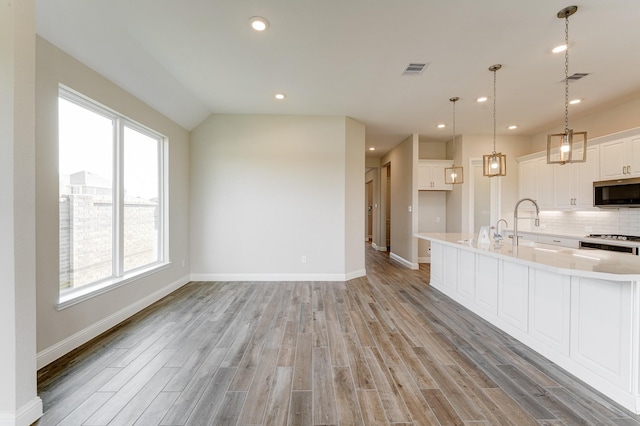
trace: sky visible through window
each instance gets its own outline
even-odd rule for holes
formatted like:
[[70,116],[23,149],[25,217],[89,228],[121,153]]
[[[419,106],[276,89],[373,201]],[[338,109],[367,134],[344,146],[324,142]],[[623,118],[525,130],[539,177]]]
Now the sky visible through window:
[[[111,184],[113,180],[113,120],[67,100],[59,97],[59,175],[69,175],[79,172],[86,171],[98,176]],[[153,199],[158,197],[159,184],[158,179],[158,140],[124,125],[124,163],[125,191],[128,198],[134,198]]]

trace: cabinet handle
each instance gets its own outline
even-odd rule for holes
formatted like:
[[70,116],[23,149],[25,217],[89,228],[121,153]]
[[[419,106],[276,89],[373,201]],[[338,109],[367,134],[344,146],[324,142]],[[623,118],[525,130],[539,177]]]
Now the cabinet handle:
[[559,240],[553,240],[553,242],[558,243],[562,242]]
[[627,168],[627,174],[631,174],[630,169],[630,165],[628,165]]

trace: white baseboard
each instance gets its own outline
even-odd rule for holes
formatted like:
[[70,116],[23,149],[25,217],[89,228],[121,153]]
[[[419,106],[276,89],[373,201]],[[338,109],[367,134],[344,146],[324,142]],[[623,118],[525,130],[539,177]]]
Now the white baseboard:
[[[347,275],[351,275],[353,273],[345,274],[211,274],[201,273],[199,274],[191,274],[190,279],[193,281],[221,281],[226,282],[249,281],[262,281],[266,282],[275,281],[344,281],[348,280]],[[360,271],[356,271],[355,273],[360,273]]]
[[431,263],[430,256],[426,256],[424,257],[418,257],[418,263]]
[[411,269],[419,269],[419,265],[417,263],[413,263],[403,258],[392,252],[391,251],[389,257],[402,265]]
[[30,401],[15,412],[0,412],[0,426],[29,426],[39,419],[43,413],[43,404],[41,398],[37,396]]
[[345,281],[355,279],[361,277],[366,276],[366,269],[361,269],[363,270],[353,271],[346,274],[345,275]]
[[376,243],[372,242],[371,245],[374,250],[379,251],[379,247]]
[[45,349],[37,354],[37,368],[39,369],[45,366],[111,328],[174,291],[181,287],[189,282],[189,277],[187,276],[173,282],[142,299],[136,301],[130,305],[97,322],[67,338]]

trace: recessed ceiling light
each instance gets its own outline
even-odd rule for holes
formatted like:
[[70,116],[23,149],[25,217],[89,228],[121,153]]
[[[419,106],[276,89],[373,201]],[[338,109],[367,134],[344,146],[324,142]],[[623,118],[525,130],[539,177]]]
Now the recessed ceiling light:
[[371,147],[370,146],[369,151],[375,151],[376,148],[375,147]]
[[437,128],[444,128],[447,126],[444,124],[439,124],[438,123]]
[[279,100],[281,100],[285,99],[286,95],[282,93],[277,93],[276,95],[275,93],[275,98]]
[[507,127],[509,128],[507,129],[512,130],[517,129],[518,126],[516,125],[511,125]]
[[581,99],[574,99],[570,101],[569,104],[573,104],[571,105],[577,104],[581,102]]
[[486,97],[479,97],[478,99],[477,97],[477,102],[485,102],[489,99]]
[[563,52],[567,49],[567,45],[566,44],[562,44],[562,45],[557,46],[552,49],[553,54],[554,53],[558,53]]
[[258,16],[255,16],[250,18],[250,23],[252,28],[257,31],[265,31],[269,26],[269,22],[266,18]]

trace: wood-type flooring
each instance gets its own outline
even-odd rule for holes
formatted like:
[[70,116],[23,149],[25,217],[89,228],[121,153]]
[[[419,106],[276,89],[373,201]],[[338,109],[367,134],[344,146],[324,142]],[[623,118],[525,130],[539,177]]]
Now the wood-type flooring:
[[367,277],[344,282],[192,282],[111,330],[39,371],[38,389],[46,411],[38,425],[499,425],[640,425],[640,417],[624,409],[429,286],[427,266],[413,272],[366,246]]

